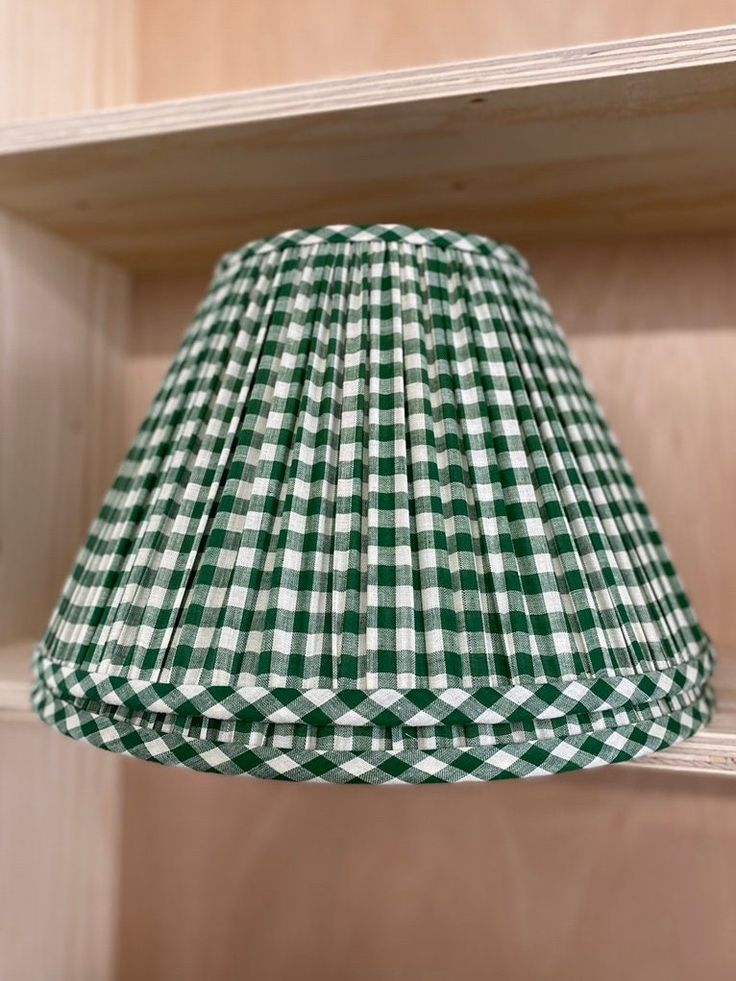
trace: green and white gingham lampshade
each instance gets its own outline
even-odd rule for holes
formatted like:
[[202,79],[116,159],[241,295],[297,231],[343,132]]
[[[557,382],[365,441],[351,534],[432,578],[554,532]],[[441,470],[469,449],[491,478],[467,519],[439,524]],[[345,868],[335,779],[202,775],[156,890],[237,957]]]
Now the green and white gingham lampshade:
[[35,657],[35,707],[41,718],[69,735],[113,751],[192,769],[293,780],[381,783],[474,781],[543,774],[627,760],[687,738],[707,721],[713,704],[709,683],[714,658],[632,476],[523,258],[514,249],[479,236],[390,225],[287,232],[224,255],[176,357],[89,534]]

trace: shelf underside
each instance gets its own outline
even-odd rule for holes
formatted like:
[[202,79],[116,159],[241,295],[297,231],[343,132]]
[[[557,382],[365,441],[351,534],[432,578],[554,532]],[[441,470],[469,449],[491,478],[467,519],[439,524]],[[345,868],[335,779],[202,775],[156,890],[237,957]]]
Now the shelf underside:
[[[663,771],[736,776],[736,668],[731,666],[736,660],[722,657],[716,676],[717,710],[709,726],[691,739],[624,765],[642,767]],[[29,702],[30,692],[30,656],[33,644],[30,640],[0,647],[0,722],[11,720],[24,721],[32,718]]]
[[736,228],[736,28],[723,28],[348,79],[152,104],[0,129],[0,205],[130,268],[166,270],[200,267],[249,238],[297,226],[384,221],[458,228],[522,242],[529,236],[608,234]]

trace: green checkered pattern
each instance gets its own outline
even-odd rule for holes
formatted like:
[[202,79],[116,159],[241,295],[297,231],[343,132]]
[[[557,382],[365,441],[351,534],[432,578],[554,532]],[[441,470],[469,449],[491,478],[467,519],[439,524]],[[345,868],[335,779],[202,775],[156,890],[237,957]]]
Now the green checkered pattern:
[[193,769],[285,779],[342,782],[442,782],[536,775],[630,759],[688,737],[709,719],[714,653],[690,606],[639,491],[524,260],[514,249],[479,236],[380,224],[294,231],[253,243],[222,258],[166,378],[103,504],[34,658],[36,711],[63,732],[107,749]]

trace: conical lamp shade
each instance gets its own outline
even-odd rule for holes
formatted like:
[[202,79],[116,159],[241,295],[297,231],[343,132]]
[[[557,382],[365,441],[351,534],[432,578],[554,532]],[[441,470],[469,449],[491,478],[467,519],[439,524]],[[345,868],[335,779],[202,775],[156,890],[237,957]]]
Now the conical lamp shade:
[[298,780],[418,783],[536,775],[630,759],[688,737],[710,717],[713,654],[618,448],[520,254],[481,236],[384,225],[289,232],[224,255],[184,341],[101,509],[35,656],[35,706],[41,718],[68,734],[113,751],[200,770]]

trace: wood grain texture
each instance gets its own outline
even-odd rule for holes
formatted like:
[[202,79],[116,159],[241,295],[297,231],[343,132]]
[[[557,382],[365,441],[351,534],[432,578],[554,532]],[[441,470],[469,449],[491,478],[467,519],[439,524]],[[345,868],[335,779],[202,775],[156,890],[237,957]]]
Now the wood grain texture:
[[129,292],[128,276],[105,262],[4,214],[0,219],[0,641],[0,881],[0,979],[18,981],[106,981],[113,967],[119,848],[119,760],[76,746],[31,721],[27,711],[30,641],[12,642],[20,636],[38,637],[120,455],[122,379]]
[[652,0],[645,4],[622,3],[618,0],[515,0],[512,17],[506,4],[481,0],[344,0],[298,0],[207,0],[141,0],[138,27],[138,91],[140,100],[159,100],[412,67],[653,34],[732,24],[735,14],[731,0]]
[[168,271],[211,263],[218,254],[252,236],[328,222],[396,221],[468,229],[501,237],[697,230],[736,227],[736,203],[732,177],[736,156],[736,28],[517,56],[481,62],[150,105],[4,129],[0,134],[0,204],[132,268]]
[[122,104],[131,101],[137,82],[137,8],[135,0],[1,0],[0,5],[0,123],[10,123]]
[[124,272],[16,219],[0,216],[0,509],[2,548],[0,552],[0,639],[9,640],[41,632],[76,552],[113,474],[122,450],[121,404],[125,333],[129,317],[129,284]]
[[119,881],[121,802],[120,759],[66,739],[36,721],[10,721],[0,717],[0,880],[3,885],[0,901],[0,977],[5,981],[106,981],[112,977],[118,908],[116,885]]
[[224,981],[250,977],[271,981],[292,977],[330,981],[446,981],[460,977],[501,978],[505,981],[660,981],[691,981],[693,976],[730,981],[736,972],[736,821],[732,785],[714,778],[697,781],[618,766],[602,771],[470,787],[375,788],[283,785],[189,773],[127,762],[124,820],[121,981],[150,977],[194,981],[204,976]]

